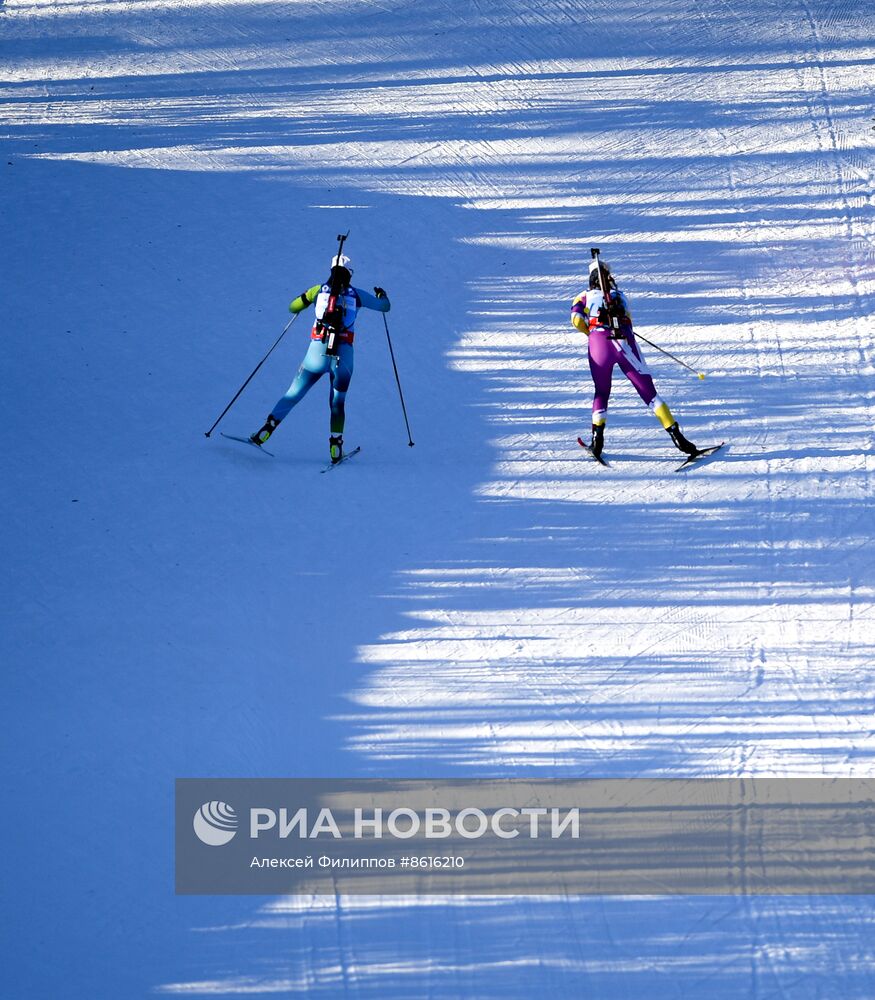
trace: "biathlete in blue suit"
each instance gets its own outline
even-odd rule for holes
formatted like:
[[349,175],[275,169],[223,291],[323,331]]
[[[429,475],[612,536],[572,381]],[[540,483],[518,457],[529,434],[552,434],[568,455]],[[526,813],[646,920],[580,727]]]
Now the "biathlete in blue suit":
[[330,380],[330,454],[332,462],[338,462],[343,456],[343,432],[345,420],[345,400],[354,367],[354,326],[358,310],[363,307],[385,313],[390,310],[390,302],[384,290],[376,287],[373,295],[351,285],[352,267],[348,256],[333,257],[331,273],[326,283],[312,286],[291,302],[290,312],[297,314],[315,302],[315,322],[311,332],[311,343],[294,379],[286,392],[275,404],[261,429],[251,435],[250,440],[260,446],[268,440],[279,424],[326,372]]

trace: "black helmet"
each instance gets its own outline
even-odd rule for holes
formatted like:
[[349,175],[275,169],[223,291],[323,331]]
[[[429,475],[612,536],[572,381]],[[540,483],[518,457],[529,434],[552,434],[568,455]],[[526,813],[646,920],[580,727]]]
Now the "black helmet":
[[345,288],[349,286],[351,279],[351,272],[348,268],[341,266],[332,266],[329,277],[329,283],[338,283],[341,287]]
[[[589,289],[601,288],[603,281],[605,289],[614,284],[611,272],[610,265],[604,260],[597,262],[594,258],[590,263],[589,268]],[[599,273],[601,271],[601,280]]]

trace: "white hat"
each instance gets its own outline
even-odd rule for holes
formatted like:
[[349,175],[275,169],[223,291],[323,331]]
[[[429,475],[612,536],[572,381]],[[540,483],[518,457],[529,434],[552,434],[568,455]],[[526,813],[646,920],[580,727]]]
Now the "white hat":
[[347,256],[342,254],[333,257],[331,265],[332,267],[342,267],[349,271],[350,274],[354,273],[351,264],[351,259]]
[[607,273],[611,274],[611,268],[607,261],[602,258],[600,258],[598,262],[594,257],[589,264],[589,273],[592,274],[592,272],[596,270],[599,262]]

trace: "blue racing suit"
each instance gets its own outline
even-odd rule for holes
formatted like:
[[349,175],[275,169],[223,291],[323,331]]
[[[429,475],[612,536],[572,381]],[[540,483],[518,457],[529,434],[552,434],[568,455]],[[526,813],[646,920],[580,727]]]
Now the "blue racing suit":
[[358,310],[362,307],[386,313],[390,308],[389,298],[385,297],[378,298],[365,291],[349,286],[344,292],[342,298],[343,319],[342,328],[337,337],[336,354],[328,354],[327,334],[320,324],[329,299],[329,286],[325,284],[312,286],[290,304],[290,311],[297,314],[314,302],[316,321],[311,332],[311,343],[291,385],[270,411],[278,424],[322,376],[328,372],[330,383],[330,430],[333,435],[341,435],[345,421],[345,400],[354,367],[354,325]]

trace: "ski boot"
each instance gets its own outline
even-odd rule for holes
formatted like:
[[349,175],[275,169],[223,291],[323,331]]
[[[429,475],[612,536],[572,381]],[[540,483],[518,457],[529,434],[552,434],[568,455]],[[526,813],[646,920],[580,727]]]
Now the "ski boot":
[[686,439],[681,431],[677,422],[674,422],[667,430],[675,447],[688,456],[694,456],[698,454],[699,450],[696,446]]
[[332,435],[329,440],[330,458],[332,464],[337,464],[343,457],[343,440],[342,435]]
[[604,442],[604,436],[605,424],[598,425],[592,424],[592,435],[590,445],[590,450],[595,458],[600,458],[603,450]]
[[265,443],[269,438],[278,425],[278,422],[272,414],[267,417],[265,424],[262,428],[250,436],[250,441],[259,447]]

